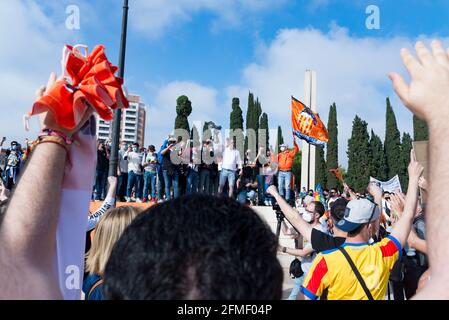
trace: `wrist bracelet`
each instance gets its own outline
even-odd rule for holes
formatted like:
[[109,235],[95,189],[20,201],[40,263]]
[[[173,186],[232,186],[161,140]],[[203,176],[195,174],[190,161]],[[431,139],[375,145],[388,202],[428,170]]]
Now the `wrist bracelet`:
[[282,252],[285,253],[286,253],[287,249],[286,247],[283,247]]
[[64,141],[65,145],[70,145],[74,143],[73,139],[69,138],[63,133],[62,132],[50,129],[43,129],[39,135],[39,138],[44,137],[58,137],[62,139]]
[[35,146],[39,144],[46,143],[54,143],[59,145],[65,149],[68,154],[69,152],[69,150],[70,144],[67,144],[66,139],[65,141],[62,137],[56,136],[40,136],[37,141],[36,140]]

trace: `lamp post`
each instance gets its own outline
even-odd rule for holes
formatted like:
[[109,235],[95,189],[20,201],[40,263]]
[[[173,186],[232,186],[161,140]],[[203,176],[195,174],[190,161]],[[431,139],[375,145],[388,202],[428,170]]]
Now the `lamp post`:
[[[108,176],[117,176],[118,157],[118,153],[120,136],[120,132],[122,111],[119,107],[114,112],[112,127],[112,140]],[[124,77],[126,46],[127,32],[128,12],[129,8],[128,4],[128,0],[124,0],[123,9],[122,27],[121,38],[120,50],[119,67],[119,77],[123,79]]]

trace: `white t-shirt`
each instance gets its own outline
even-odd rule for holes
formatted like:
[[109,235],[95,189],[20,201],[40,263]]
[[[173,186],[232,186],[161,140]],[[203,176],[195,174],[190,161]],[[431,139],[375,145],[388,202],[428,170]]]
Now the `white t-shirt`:
[[[304,273],[305,277],[309,271],[316,256],[316,252],[314,250],[312,253],[305,257],[301,257],[301,267]],[[303,239],[303,248],[306,249],[312,249],[312,244],[304,238]],[[314,229],[327,233],[327,228],[324,228],[322,224],[319,223],[319,224],[314,227]]]
[[134,173],[139,175],[142,174],[141,168],[142,158],[142,154],[140,153],[134,152],[133,151],[125,153],[125,157],[127,157],[128,163],[128,172],[129,172],[133,171]]
[[226,148],[223,153],[222,169],[225,169],[234,171],[238,168],[242,168],[242,162],[241,160],[239,150],[235,149]]
[[119,150],[119,164],[120,172],[125,173],[129,172],[128,171],[128,161],[124,159],[124,157],[126,152],[127,151]]

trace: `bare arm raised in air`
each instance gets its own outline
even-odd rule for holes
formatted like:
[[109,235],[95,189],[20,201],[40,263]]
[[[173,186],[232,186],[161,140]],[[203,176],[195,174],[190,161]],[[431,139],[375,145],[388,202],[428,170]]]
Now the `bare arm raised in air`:
[[449,136],[449,77],[449,52],[445,51],[439,41],[432,41],[432,53],[427,49],[421,41],[416,44],[416,52],[419,60],[412,56],[408,50],[402,48],[401,53],[402,59],[411,77],[411,81],[409,85],[398,73],[389,74],[396,92],[406,106],[418,117],[426,121],[429,128],[429,182],[426,230],[430,271],[432,277],[427,284],[415,298],[420,299],[449,299],[449,274],[446,269],[449,262],[449,230],[445,224],[446,216],[449,211],[449,203],[447,199],[447,188],[449,184],[449,140],[442,138]]
[[408,168],[409,181],[408,185],[407,194],[405,200],[404,209],[402,214],[400,218],[393,227],[391,235],[397,239],[400,243],[403,248],[407,240],[411,230],[412,225],[416,210],[418,198],[418,183],[419,179],[423,172],[423,167],[416,161],[415,156],[413,148],[410,153],[410,162]]
[[87,232],[90,231],[96,227],[101,217],[105,212],[111,208],[115,207],[115,199],[117,183],[117,177],[111,176],[108,177],[109,188],[105,199],[103,203],[100,208],[93,213],[94,214],[89,215],[88,219]]
[[278,192],[275,186],[271,185],[266,191],[271,194],[276,200],[285,216],[285,217],[292,225],[292,226],[296,228],[303,237],[309,241],[311,240],[312,226],[303,219],[300,216],[297,211],[290,206]]
[[[0,292],[0,299],[55,299],[62,298],[58,283],[57,271],[54,264],[56,240],[56,232],[61,196],[61,191],[67,155],[66,148],[54,143],[43,143],[36,146],[29,159],[21,177],[11,198],[0,228],[0,282],[3,288]],[[62,131],[56,124],[49,112],[43,120],[44,127]],[[81,121],[80,126],[69,132],[63,131],[69,137],[79,129],[86,121]],[[51,86],[56,81],[56,77],[53,73],[47,86]],[[43,94],[45,86],[38,91],[38,97]]]

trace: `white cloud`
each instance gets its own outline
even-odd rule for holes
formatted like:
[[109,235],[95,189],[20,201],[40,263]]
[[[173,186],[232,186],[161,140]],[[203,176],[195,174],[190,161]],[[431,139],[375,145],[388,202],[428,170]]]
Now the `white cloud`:
[[[0,67],[2,71],[0,77],[0,94],[2,98],[1,121],[2,134],[9,138],[24,139],[27,134],[23,131],[22,116],[31,109],[35,91],[40,85],[47,82],[50,71],[59,71],[59,64],[63,41],[63,33],[59,30],[64,26],[56,24],[46,16],[39,6],[33,1],[7,1],[0,12],[0,30],[2,30],[2,50],[0,50]],[[30,136],[36,135],[34,131]]]
[[146,144],[154,144],[157,148],[173,129],[176,116],[176,99],[182,95],[186,95],[192,103],[192,113],[189,117],[189,123],[191,127],[195,123],[199,132],[202,130],[202,121],[218,120],[223,111],[218,102],[218,93],[215,88],[204,86],[198,83],[190,81],[174,81],[157,88],[152,88],[155,92],[155,96],[154,100],[145,100],[149,106],[147,109]]
[[169,29],[191,21],[194,15],[200,12],[206,12],[211,14],[215,17],[210,28],[214,31],[231,27],[235,27],[241,25],[241,18],[245,15],[263,11],[268,9],[272,10],[283,5],[287,0],[228,0],[224,1],[214,0],[154,0],[150,1],[144,0],[137,0],[132,3],[130,14],[131,16],[130,21],[132,26],[138,30],[153,38],[159,37]]
[[[392,90],[388,76],[388,72],[397,70],[406,75],[399,56],[400,47],[413,47],[414,39],[396,37],[388,39],[374,38],[357,38],[349,36],[347,30],[334,25],[327,34],[314,29],[290,29],[280,30],[275,39],[270,43],[259,47],[259,62],[248,65],[244,70],[241,84],[228,87],[228,93],[239,95],[242,99],[247,95],[248,89],[260,98],[263,110],[268,113],[270,127],[282,125],[285,139],[292,140],[287,128],[291,128],[290,117],[290,96],[293,95],[301,100],[304,95],[304,73],[306,69],[316,70],[317,74],[317,93],[318,111],[326,124],[330,104],[336,101],[339,126],[339,154],[340,162],[346,165],[346,145],[351,133],[352,121],[356,113],[362,117],[376,133],[383,137],[385,128],[385,97],[390,96],[397,117],[399,129],[412,133],[412,114],[402,106]],[[444,39],[447,45],[449,39]]]

